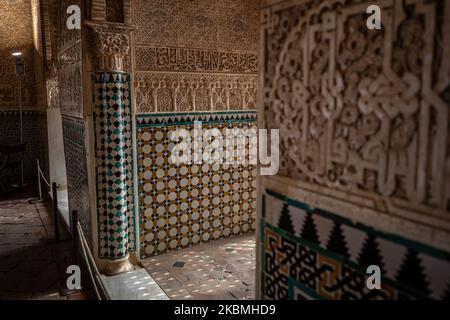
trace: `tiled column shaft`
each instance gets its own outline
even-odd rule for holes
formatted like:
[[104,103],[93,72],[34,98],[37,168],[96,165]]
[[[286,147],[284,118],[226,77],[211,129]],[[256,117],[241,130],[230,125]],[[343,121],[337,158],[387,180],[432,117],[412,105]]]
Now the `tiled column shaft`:
[[98,253],[100,258],[108,260],[104,272],[111,275],[128,271],[133,268],[129,261],[129,254],[134,248],[133,229],[134,225],[132,148],[132,125],[130,95],[130,75],[123,72],[123,65],[124,57],[129,53],[129,39],[127,27],[113,24],[93,22],[87,23],[92,31],[92,36],[95,60],[94,66],[95,72],[93,76],[94,84],[94,107],[93,111],[95,138],[96,180],[99,247]]
[[100,257],[112,260],[122,259],[128,255],[130,246],[129,231],[132,220],[133,203],[132,198],[132,166],[131,113],[129,95],[129,75],[121,73],[99,73],[94,75],[96,101],[94,114],[97,190],[97,206],[99,221],[99,251]]

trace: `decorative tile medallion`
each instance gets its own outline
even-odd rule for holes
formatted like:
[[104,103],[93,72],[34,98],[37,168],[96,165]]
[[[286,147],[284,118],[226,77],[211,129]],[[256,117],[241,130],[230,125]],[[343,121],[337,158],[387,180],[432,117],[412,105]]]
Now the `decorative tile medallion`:
[[113,260],[122,258],[135,248],[134,237],[133,171],[132,154],[132,128],[130,98],[130,75],[121,73],[100,73],[94,75],[95,89],[95,105],[94,116],[95,138],[96,174],[97,184],[97,206],[99,230],[99,256]]
[[204,128],[222,130],[226,128],[256,128],[256,111],[243,111],[241,112],[228,112],[142,115],[137,117],[137,129],[139,190],[140,234],[141,257],[144,258],[199,243],[243,233],[254,230],[255,226],[256,194],[256,166],[248,164],[233,165],[205,164],[178,164],[170,163],[170,151],[175,144],[169,137],[171,131],[180,128],[193,132],[194,128],[194,121],[201,121]]
[[[263,218],[261,229],[262,277],[261,281],[263,298],[270,299],[448,299],[450,295],[450,253],[439,250],[395,235],[385,234],[363,224],[356,224],[349,220],[335,214],[287,198],[267,189],[263,198]],[[369,265],[378,265],[382,271],[381,290],[369,290],[366,285],[367,277],[366,270]]]

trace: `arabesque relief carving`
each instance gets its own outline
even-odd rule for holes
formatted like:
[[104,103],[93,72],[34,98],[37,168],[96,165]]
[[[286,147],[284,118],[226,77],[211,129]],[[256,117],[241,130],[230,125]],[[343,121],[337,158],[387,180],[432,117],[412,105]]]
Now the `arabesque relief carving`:
[[81,0],[61,0],[60,13],[60,17],[59,40],[60,38],[59,44],[60,50],[63,50],[69,46],[71,46],[75,43],[81,40],[81,30],[75,29],[71,30],[66,27],[65,22],[68,16],[66,11],[69,5],[77,5],[81,7]]
[[60,87],[59,89],[59,93],[61,108],[65,113],[80,114],[82,111],[81,106],[82,102],[81,89],[81,71],[79,66],[75,66],[67,69],[60,73],[58,78]]
[[126,27],[115,26],[103,23],[94,23],[92,22],[88,24],[92,32],[92,41],[91,45],[96,57],[95,66],[96,71],[124,71],[124,58],[129,53],[130,45],[128,30]]
[[256,109],[257,75],[225,75],[193,73],[163,73],[137,72],[135,82],[136,102],[138,112],[184,111],[229,110]]
[[219,1],[194,0],[188,2],[180,0],[153,0],[149,1],[131,0],[132,23],[135,27],[133,52],[136,75],[134,80],[135,84],[136,109],[138,113],[153,112],[225,110],[256,109],[258,59],[258,0],[242,1],[233,0]]
[[81,34],[79,30],[69,30],[65,27],[65,23],[67,15],[66,10],[67,6],[73,4],[80,5],[80,1],[69,1],[65,0],[61,2],[60,13],[60,34],[58,58],[58,70],[59,92],[61,111],[62,113],[80,116],[83,112],[82,85],[82,77],[81,38]]
[[450,202],[450,165],[449,141],[450,39],[449,35],[450,2],[446,1],[399,0],[379,2],[382,12],[382,30],[367,30],[365,11],[369,3],[349,0],[329,0],[325,1],[292,1],[291,6],[263,9],[263,28],[266,36],[263,87],[265,121],[267,128],[280,128],[280,175],[304,182],[305,188],[324,194],[337,194],[334,190],[343,191],[343,200],[409,216],[414,212],[447,219]]
[[32,43],[32,25],[31,2],[26,0],[18,0],[14,1],[5,1],[5,2],[0,13],[0,18],[2,22],[0,26],[0,42],[2,49],[14,49],[18,47],[27,46]]
[[59,108],[60,99],[59,92],[59,82],[57,68],[57,64],[58,63],[55,62],[47,64],[46,85],[47,102],[48,108]]
[[257,73],[258,69],[258,58],[256,54],[250,53],[207,50],[184,48],[163,47],[149,46],[136,46],[135,50],[136,62],[136,69],[142,71],[189,71],[243,73]]
[[203,49],[254,52],[258,52],[258,23],[259,19],[258,10],[258,0],[192,0],[188,1],[182,0],[131,0],[132,25],[136,26],[135,38],[136,44],[143,44],[192,48],[199,48]]

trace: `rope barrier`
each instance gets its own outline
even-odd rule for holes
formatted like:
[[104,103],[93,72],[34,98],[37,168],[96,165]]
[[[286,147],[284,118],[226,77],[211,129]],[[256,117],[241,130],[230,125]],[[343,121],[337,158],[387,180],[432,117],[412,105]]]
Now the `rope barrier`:
[[47,184],[48,188],[51,188],[51,184],[47,181],[39,165],[39,161],[38,164],[38,172],[40,173],[40,177],[43,179],[46,184]]
[[[78,214],[75,210],[72,215],[72,220],[73,234],[75,246],[75,252],[78,258],[78,252],[80,251],[82,257],[88,270],[94,289],[96,296],[101,301],[103,296],[106,300],[111,300],[111,299],[101,279],[101,277],[96,265],[95,260],[92,254],[78,218]],[[58,242],[59,240],[59,225],[57,201],[57,191],[60,187],[60,185],[54,182],[50,183],[45,177],[40,166],[39,160],[37,159],[38,182],[39,192],[39,201],[43,201],[42,194],[41,178],[44,181],[52,195],[55,230],[55,237]],[[82,250],[78,250],[79,247]]]
[[51,183],[46,179],[41,169],[39,159],[36,159],[37,169],[37,173],[38,191],[39,195],[38,199],[30,200],[29,199],[29,203],[39,203],[44,201],[42,194],[42,187],[41,180],[43,180],[47,186],[47,187],[52,199],[52,206],[54,217],[54,226],[55,240],[58,241],[60,240],[59,225],[59,215],[57,195],[57,191],[60,187],[60,185],[55,183],[56,182]]

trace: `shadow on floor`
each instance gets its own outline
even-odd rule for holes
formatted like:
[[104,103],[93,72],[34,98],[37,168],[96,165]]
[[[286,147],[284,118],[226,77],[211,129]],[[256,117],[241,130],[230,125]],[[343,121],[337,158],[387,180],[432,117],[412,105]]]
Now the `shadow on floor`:
[[67,277],[66,269],[69,265],[74,264],[73,243],[70,239],[70,235],[63,229],[61,229],[61,239],[66,240],[57,243],[53,241],[53,218],[50,207],[50,202],[34,204],[29,204],[28,199],[31,193],[24,193],[20,195],[16,195],[9,200],[0,200],[0,299],[89,299],[94,297],[91,290],[87,290],[69,295],[61,295],[59,288],[64,288]]
[[146,259],[142,262],[148,272],[170,299],[180,300],[189,299],[228,300],[248,300],[255,299],[255,234],[247,234],[195,245],[191,247],[163,254]]

